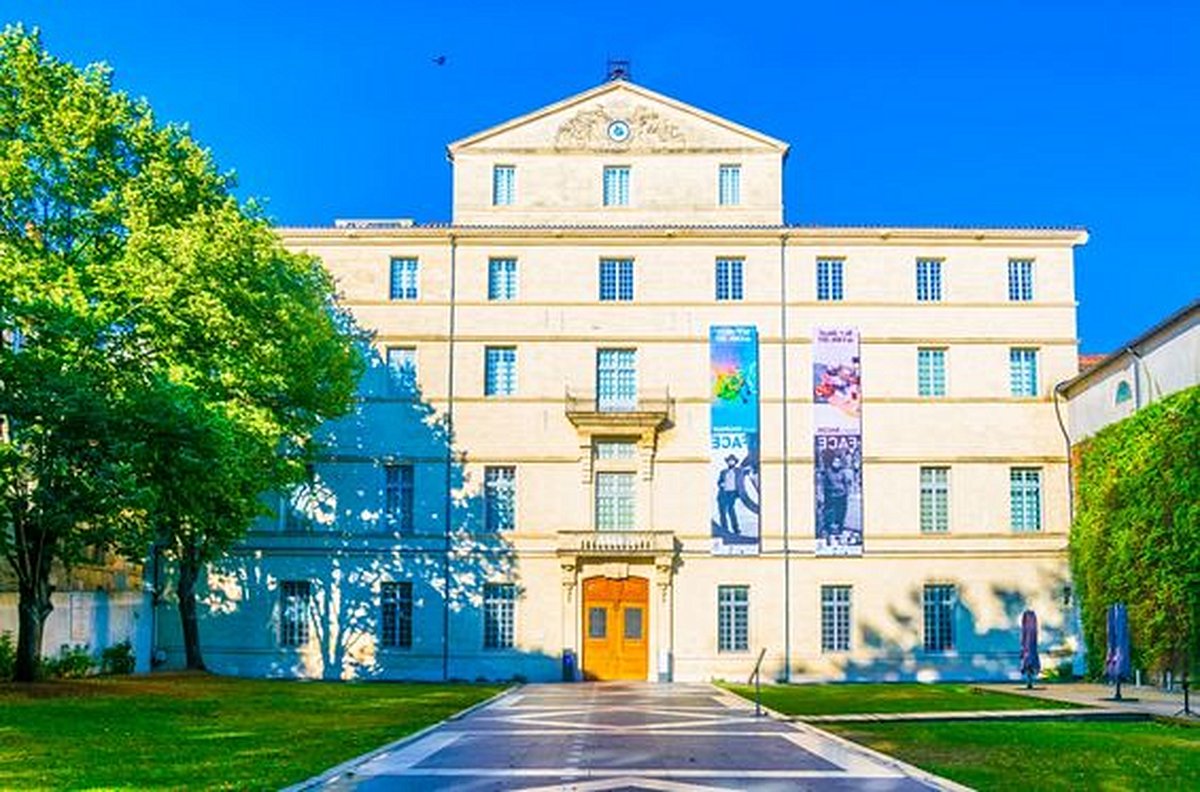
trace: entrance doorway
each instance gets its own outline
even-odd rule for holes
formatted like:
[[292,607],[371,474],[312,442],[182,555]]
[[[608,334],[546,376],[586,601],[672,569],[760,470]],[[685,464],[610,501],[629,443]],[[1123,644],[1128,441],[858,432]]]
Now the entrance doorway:
[[583,623],[584,633],[582,667],[584,678],[591,680],[646,680],[648,672],[648,646],[649,582],[646,578],[632,577],[621,579],[594,577],[583,581]]

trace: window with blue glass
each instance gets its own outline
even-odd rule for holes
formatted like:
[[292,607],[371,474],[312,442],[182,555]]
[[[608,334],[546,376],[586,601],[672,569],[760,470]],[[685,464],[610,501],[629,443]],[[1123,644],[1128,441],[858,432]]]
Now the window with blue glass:
[[941,348],[918,348],[918,366],[917,379],[919,396],[928,397],[940,397],[946,395],[946,384],[945,349]]
[[743,299],[743,259],[722,258],[716,260],[715,282],[716,286],[716,299],[722,301],[735,301]]
[[1008,263],[1008,295],[1010,301],[1032,301],[1034,296],[1033,277],[1034,261],[1029,259],[1011,259]]
[[598,409],[602,411],[625,411],[637,409],[637,397],[636,349],[600,349],[597,353],[597,397]]
[[486,347],[485,352],[485,395],[492,396],[512,395],[516,393],[517,383],[517,356],[515,347]]
[[634,263],[632,259],[601,259],[599,270],[599,300],[604,301],[632,301],[634,296]]
[[740,204],[740,177],[741,169],[739,164],[724,164],[719,166],[718,183],[718,203],[722,206],[734,206]]
[[1012,530],[1019,532],[1032,532],[1041,530],[1041,470],[1037,468],[1011,468],[1010,473],[1010,510]]
[[1010,387],[1012,396],[1036,396],[1038,392],[1037,363],[1037,348],[1011,348],[1010,353]]
[[816,286],[817,300],[822,301],[839,301],[843,299],[843,259],[818,259],[816,263],[816,271],[817,281]]
[[485,528],[489,531],[512,530],[515,526],[516,469],[512,466],[487,466],[485,470],[484,499],[485,511]]
[[414,528],[414,467],[410,464],[386,464],[384,468],[384,522],[392,529],[401,532],[412,532]]
[[414,258],[392,258],[390,264],[390,298],[394,300],[418,300],[419,273],[418,260]]
[[606,166],[603,171],[603,205],[608,206],[627,206],[630,202],[630,168],[626,166]]
[[510,165],[495,165],[493,169],[492,196],[492,204],[498,206],[511,205],[515,203],[515,167]]
[[518,278],[517,260],[513,258],[493,258],[489,260],[488,275],[488,299],[494,301],[509,301],[517,298]]
[[935,259],[916,259],[916,292],[917,300],[923,302],[942,301],[942,283],[941,260]]

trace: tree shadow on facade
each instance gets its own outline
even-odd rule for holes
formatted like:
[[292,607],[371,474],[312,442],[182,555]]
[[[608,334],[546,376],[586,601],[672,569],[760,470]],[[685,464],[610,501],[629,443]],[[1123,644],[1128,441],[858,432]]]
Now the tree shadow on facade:
[[[444,414],[423,398],[410,368],[392,366],[366,348],[367,366],[354,412],[319,429],[319,451],[310,467],[309,480],[274,503],[275,515],[258,521],[241,545],[210,568],[201,597],[201,642],[210,670],[229,674],[334,679],[502,679],[551,675],[558,669],[558,657],[511,649],[516,602],[521,596],[518,563],[510,539],[495,527],[497,510],[507,507],[503,492],[485,496],[483,483],[465,469],[466,451],[455,448]],[[168,611],[160,611],[160,644],[174,661],[181,647]]]
[[1021,613],[1032,607],[1039,615],[1039,646],[1044,668],[1072,660],[1075,652],[1075,613],[1069,603],[1064,603],[1063,591],[1068,581],[1059,573],[1031,570],[1027,587],[992,586],[986,590],[968,588],[960,580],[950,612],[953,648],[939,651],[925,648],[926,618],[923,586],[914,586],[888,608],[888,620],[881,624],[860,622],[854,645],[866,649],[856,657],[834,662],[847,681],[999,681],[1020,679]]

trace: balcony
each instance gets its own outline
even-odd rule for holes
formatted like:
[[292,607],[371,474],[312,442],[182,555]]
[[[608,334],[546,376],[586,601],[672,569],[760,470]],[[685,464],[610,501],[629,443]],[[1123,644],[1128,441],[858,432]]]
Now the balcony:
[[605,558],[637,558],[652,559],[673,556],[676,551],[674,531],[617,531],[565,530],[558,532],[558,555],[592,559]]
[[652,430],[656,432],[670,428],[674,422],[674,401],[668,390],[639,392],[635,398],[627,400],[611,399],[600,399],[594,391],[584,391],[567,388],[565,398],[565,412],[567,417],[577,428],[592,433]]

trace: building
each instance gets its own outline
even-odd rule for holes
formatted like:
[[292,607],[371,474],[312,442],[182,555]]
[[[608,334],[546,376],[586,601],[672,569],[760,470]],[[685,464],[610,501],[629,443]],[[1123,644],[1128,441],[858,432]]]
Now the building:
[[[1048,665],[1072,657],[1067,579],[1068,473],[1051,390],[1077,371],[1073,251],[1088,238],[1081,229],[827,227],[786,224],[781,200],[786,143],[619,78],[449,145],[454,174],[453,220],[448,226],[365,220],[282,231],[286,245],[318,255],[336,276],[344,303],[374,338],[358,411],[322,431],[327,451],[308,484],[282,498],[279,518],[258,525],[239,550],[210,573],[202,633],[207,663],[223,673],[344,678],[561,678],[564,666],[593,679],[745,679],[763,651],[765,678],[899,679],[1016,677],[1021,612],[1038,611]],[[182,657],[173,610],[160,616],[158,642],[173,663]]]
[[1176,392],[1200,384],[1200,300],[1195,300],[1112,353],[1093,360],[1076,376],[1062,383],[1056,390],[1067,403],[1065,428],[1072,448],[1108,425],[1126,418],[1146,406]]

